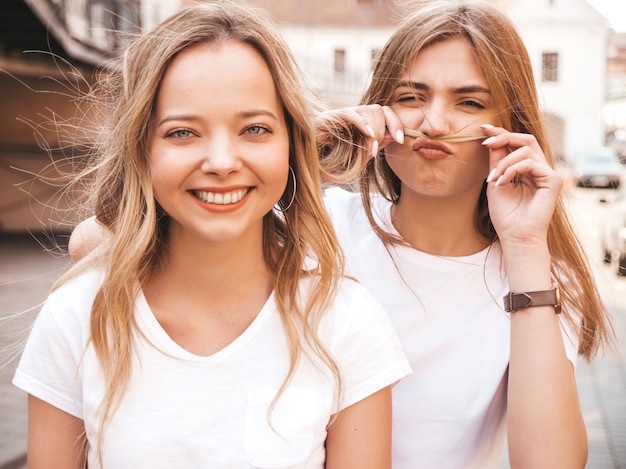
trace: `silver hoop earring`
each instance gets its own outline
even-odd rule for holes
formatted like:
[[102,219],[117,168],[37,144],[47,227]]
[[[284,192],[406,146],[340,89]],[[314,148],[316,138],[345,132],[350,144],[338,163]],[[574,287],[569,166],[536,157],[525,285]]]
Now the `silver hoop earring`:
[[[293,181],[292,194],[289,203],[284,208],[282,202],[283,197],[276,203],[274,207],[277,211],[284,212],[288,210],[292,205],[295,199],[297,184],[295,173],[290,164],[289,169],[289,173]],[[289,186],[289,181],[285,190],[285,193]]]

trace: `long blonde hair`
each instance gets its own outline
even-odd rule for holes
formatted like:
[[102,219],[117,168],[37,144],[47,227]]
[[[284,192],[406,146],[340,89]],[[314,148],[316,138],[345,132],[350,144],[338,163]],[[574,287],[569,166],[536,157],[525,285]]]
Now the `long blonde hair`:
[[[95,298],[91,314],[91,342],[104,371],[107,387],[101,410],[103,416],[98,434],[101,440],[108,422],[122,399],[130,377],[134,335],[138,330],[133,313],[138,286],[150,276],[158,264],[168,237],[169,218],[155,201],[151,184],[148,155],[149,127],[159,86],[169,64],[178,53],[195,44],[236,41],[251,45],[263,58],[273,76],[278,95],[281,100],[290,137],[289,161],[298,186],[289,185],[278,204],[284,211],[272,211],[263,218],[263,240],[264,260],[275,276],[274,294],[290,347],[290,368],[274,403],[291,379],[302,354],[321,360],[335,377],[340,395],[342,384],[338,366],[317,337],[318,324],[334,296],[343,268],[340,250],[322,200],[320,173],[313,123],[313,100],[288,48],[271,22],[260,11],[223,1],[195,5],[179,11],[152,30],[135,40],[125,52],[116,72],[105,76],[91,96],[97,107],[106,105],[107,120],[102,127],[93,168],[85,173],[96,176],[92,191],[96,218],[110,233],[108,239],[58,281],[56,288],[81,271],[93,266],[105,270],[105,279]],[[303,277],[310,277],[308,297],[298,298],[298,288]],[[310,272],[304,267],[306,257],[315,259],[315,268]]]
[[[406,2],[405,10],[410,11],[381,51],[374,64],[371,81],[360,103],[389,105],[398,80],[421,50],[436,42],[459,37],[467,40],[490,88],[493,99],[498,105],[496,118],[510,131],[534,135],[545,154],[549,164],[554,167],[554,157],[547,139],[547,133],[539,108],[534,76],[527,50],[514,25],[503,11],[487,2],[455,0],[432,0],[416,3]],[[572,320],[568,311],[577,310],[583,315],[580,333],[579,354],[587,359],[593,358],[600,345],[609,343],[612,330],[593,278],[586,255],[572,228],[565,211],[563,201],[559,198],[548,232],[548,244],[553,260],[551,273],[561,289],[565,315]],[[376,223],[372,213],[371,194],[376,191],[395,204],[401,196],[401,182],[382,156],[368,161],[358,178],[358,184],[367,215],[373,228],[385,243],[404,243]],[[344,173],[346,178],[356,175],[367,157],[364,148],[363,137],[345,125],[335,133],[334,140],[326,143],[323,165],[330,174]],[[496,240],[497,236],[490,219],[485,184],[477,203],[475,227],[487,239]]]

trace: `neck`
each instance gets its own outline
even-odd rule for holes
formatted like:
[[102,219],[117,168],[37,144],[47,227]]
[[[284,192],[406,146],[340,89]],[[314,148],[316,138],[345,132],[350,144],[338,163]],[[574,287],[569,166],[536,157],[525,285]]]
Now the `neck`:
[[463,196],[437,197],[427,197],[411,192],[403,193],[397,204],[392,207],[392,221],[399,234],[415,249],[434,255],[456,257],[474,254],[484,249],[490,242],[479,233],[476,224],[478,194],[474,197]]
[[152,297],[172,295],[187,298],[191,303],[195,299],[200,303],[206,303],[206,298],[210,297],[215,304],[235,302],[246,298],[251,295],[269,296],[273,288],[273,276],[264,261],[262,241],[260,234],[252,239],[234,243],[209,243],[201,241],[183,240],[173,236],[165,250],[165,254],[160,266],[144,287],[144,291],[149,291]]
[[194,354],[207,356],[224,348],[242,334],[252,323],[266,303],[273,289],[274,279],[264,260],[260,230],[254,230],[233,242],[214,243],[192,236],[172,235],[159,268],[142,287],[152,313],[165,331],[178,345]]

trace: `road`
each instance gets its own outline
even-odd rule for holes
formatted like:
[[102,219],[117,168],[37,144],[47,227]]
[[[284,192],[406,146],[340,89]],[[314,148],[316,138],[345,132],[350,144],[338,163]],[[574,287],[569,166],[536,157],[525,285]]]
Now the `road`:
[[[609,190],[577,188],[573,190],[568,198],[571,217],[590,259],[598,285],[605,303],[611,314],[617,338],[616,350],[602,354],[591,363],[579,363],[577,370],[577,378],[582,409],[587,426],[590,452],[587,469],[626,469],[626,361],[626,277],[618,277],[616,260],[611,266],[603,263],[600,239],[601,227],[604,220],[613,215],[610,202],[615,195],[614,191]],[[601,203],[602,198],[610,203]]]
[[26,445],[26,395],[12,385],[11,381],[17,362],[16,357],[28,333],[28,329],[31,323],[54,281],[70,263],[63,252],[51,250],[52,244],[45,239],[41,240],[43,247],[30,235],[10,236],[0,234],[0,366],[0,405],[0,469],[15,469],[23,467],[23,457]]

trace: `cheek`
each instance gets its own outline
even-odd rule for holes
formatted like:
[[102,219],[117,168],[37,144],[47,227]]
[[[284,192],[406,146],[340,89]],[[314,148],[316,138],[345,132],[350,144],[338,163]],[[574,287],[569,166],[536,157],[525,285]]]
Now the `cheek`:
[[199,149],[192,146],[176,146],[155,144],[148,148],[149,154],[148,161],[150,172],[154,178],[159,178],[164,180],[175,179],[189,172],[198,167],[201,162],[198,157]]
[[471,161],[473,166],[478,174],[485,177],[488,175],[490,168],[489,150],[483,146],[479,143],[474,142],[468,143],[475,147],[471,151],[473,155]]
[[[273,180],[273,184],[277,200],[281,198],[284,193],[292,194],[294,189],[294,176],[292,176],[288,163],[276,170],[276,174]],[[297,190],[297,180],[296,185],[295,190]]]
[[151,169],[150,175],[151,181],[152,190],[154,199],[167,211],[168,206],[169,206],[167,194],[171,194],[172,191],[171,186],[171,179],[169,178],[163,177],[163,172],[159,170]]
[[276,145],[271,151],[272,164],[268,164],[267,173],[272,182],[280,186],[284,190],[288,182],[288,179],[291,179],[290,170],[289,171],[290,165],[289,141],[284,141],[286,142]]
[[397,144],[391,144],[384,148],[386,163],[393,173],[402,179],[413,174],[419,170],[419,162],[417,157],[408,149],[405,146]]
[[397,115],[401,122],[403,126],[414,129],[418,126],[423,117],[423,111],[416,107],[403,107],[392,106],[393,112]]
[[416,160],[416,158],[412,151],[410,147],[412,139],[405,137],[405,144],[399,144],[395,142],[392,142],[385,147],[384,150],[385,159],[390,166],[394,164],[400,164],[403,162],[410,162]]
[[180,185],[187,171],[182,167],[181,162],[185,160],[179,157],[170,158],[162,152],[151,151],[151,155],[148,160],[150,181],[155,198],[161,202],[162,196],[167,196]]

